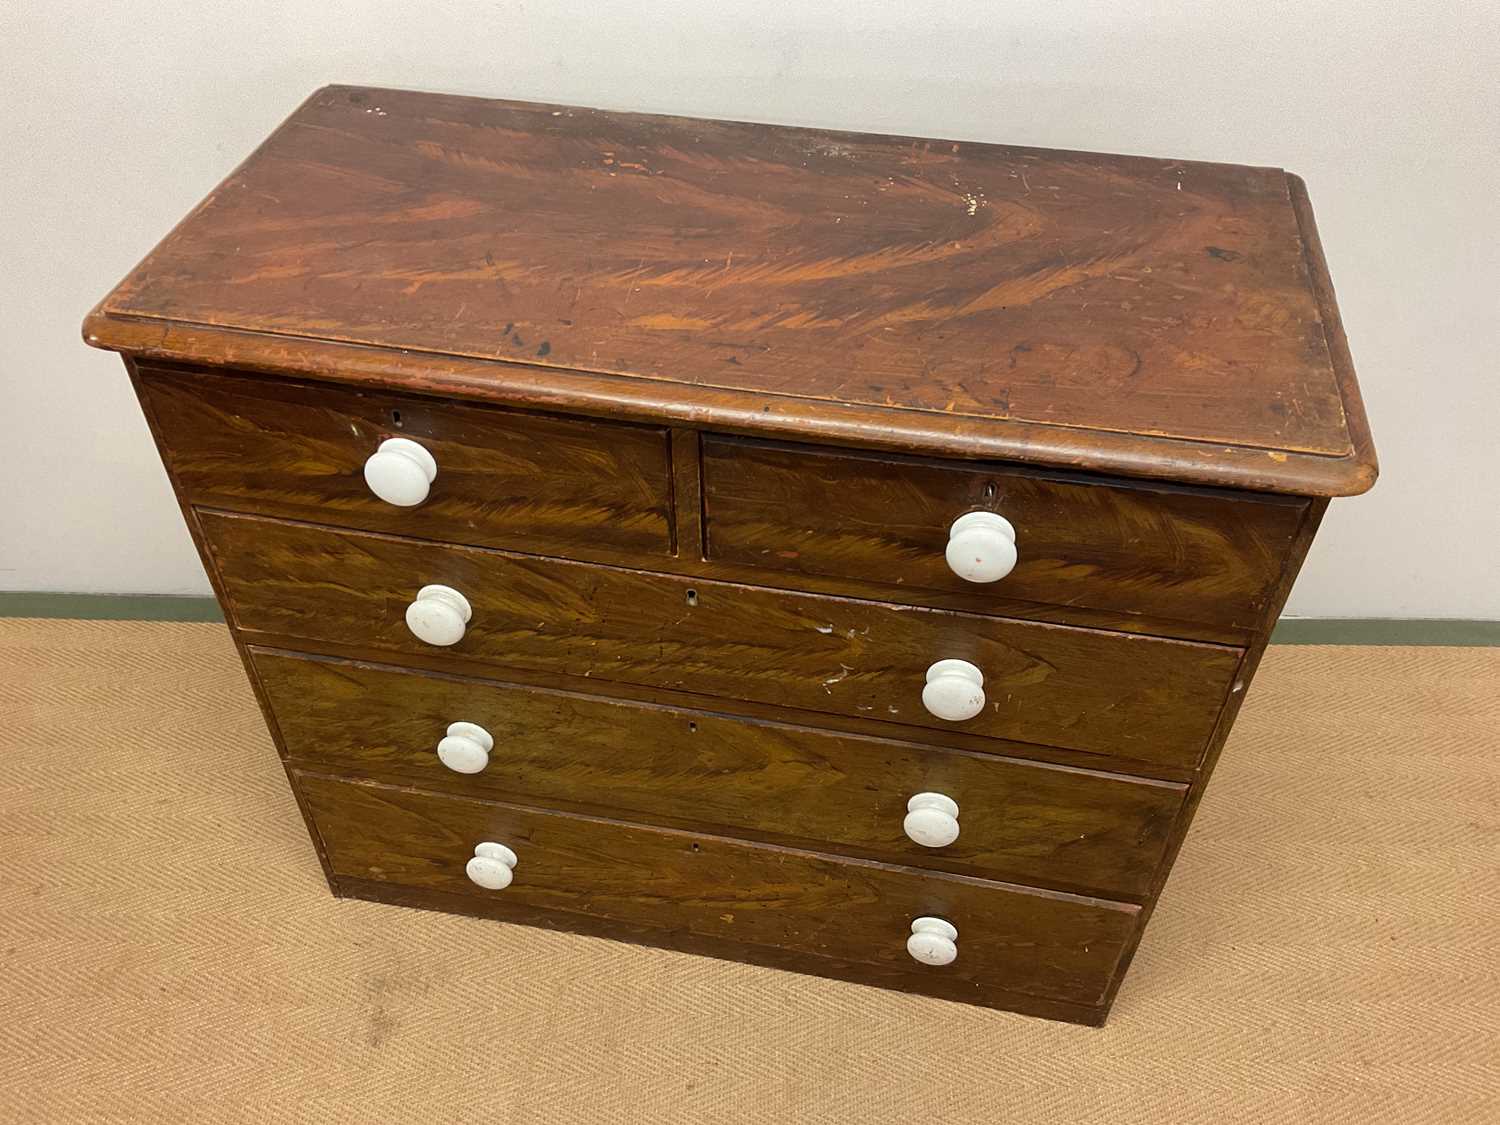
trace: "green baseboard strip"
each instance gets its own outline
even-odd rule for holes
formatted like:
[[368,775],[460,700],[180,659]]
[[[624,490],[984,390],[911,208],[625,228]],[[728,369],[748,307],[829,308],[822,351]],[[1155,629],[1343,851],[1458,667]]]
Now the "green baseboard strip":
[[167,621],[176,622],[223,622],[223,614],[214,598],[199,596],[19,592],[0,592],[0,618],[22,618]]
[[[1404,646],[1411,645],[1500,647],[1500,621],[1455,619],[1312,618],[1282,618],[1271,637],[1273,644]],[[0,592],[0,618],[29,618],[198,622],[223,622],[223,616],[214,598],[187,596],[16,592]]]
[[1282,618],[1272,633],[1272,644],[1399,646],[1500,646],[1500,621],[1459,619],[1307,618]]

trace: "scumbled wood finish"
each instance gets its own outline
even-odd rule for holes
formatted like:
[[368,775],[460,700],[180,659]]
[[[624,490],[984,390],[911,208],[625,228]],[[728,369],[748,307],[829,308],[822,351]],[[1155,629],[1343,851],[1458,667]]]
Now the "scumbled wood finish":
[[[165,435],[174,473],[191,502],[422,537],[585,554],[602,547],[664,556],[671,550],[671,481],[667,432],[663,429],[556,418],[320,386],[147,369],[141,376],[142,392]],[[395,507],[373,496],[363,477],[363,464],[386,437],[415,439],[434,455],[439,468],[428,498],[415,509]]]
[[642,945],[908,992],[1088,1026],[1101,1026],[1107,1017],[1107,1006],[1060,1001],[1004,988],[988,982],[977,989],[966,979],[949,977],[913,964],[912,969],[843,958],[819,957],[812,961],[803,951],[753,945],[689,931],[636,926],[587,914],[518,905],[501,897],[490,899],[368,879],[341,877],[332,882],[336,893],[342,897],[541,927]]
[[986,457],[1304,494],[1360,492],[1374,480],[1375,461],[1300,184],[1280,170],[647,116],[382,90],[331,87],[316,93],[103,301],[85,327],[90,342],[138,355],[384,384],[509,402],[960,457]]
[[[513,548],[630,566],[639,564],[694,576],[995,615],[1238,645],[1247,642],[1251,629],[1174,619],[1130,609],[1102,610],[1079,604],[1027,602],[1010,595],[1008,582],[984,587],[962,582],[894,585],[871,568],[869,580],[704,557],[699,433],[687,430],[585,422],[526,412],[478,408],[426,396],[382,394],[185,367],[143,369],[138,380],[143,404],[156,419],[176,475],[193,503],[444,541]],[[368,453],[387,436],[415,437],[441,458],[430,498],[413,508],[396,508],[373,497],[358,471]],[[894,476],[903,465],[931,464],[901,459],[890,464]]]
[[[715,122],[333,86],[316,93],[87,316],[85,340],[122,353],[330,883],[336,894],[602,935],[1095,1025],[1109,1012],[1328,501],[1372,485],[1376,458],[1305,185],[1276,170]],[[978,508],[1016,522],[1020,565],[993,586],[958,582],[942,563],[949,523]],[[416,438],[438,457],[439,477],[424,504],[396,511],[363,490],[362,463],[385,436]],[[989,706],[965,724],[933,720],[919,703],[924,668],[948,656],[983,668]],[[429,581],[459,586],[476,609],[466,637],[450,649],[420,645],[403,625],[405,605]],[[945,848],[919,848],[899,830],[905,797],[925,787],[959,798],[961,835]],[[453,720],[482,721],[499,739],[482,774],[456,775],[436,763],[436,737]],[[957,961],[924,967],[904,951],[911,920],[928,913],[959,926]],[[463,875],[474,844],[488,837],[516,848],[521,864],[509,889],[484,892]]]
[[709,437],[702,447],[708,558],[808,573],[975,594],[976,586],[957,577],[943,559],[950,524],[971,509],[997,511],[1016,527],[1019,562],[1002,581],[976,588],[996,595],[1112,610],[1171,615],[1239,628],[1254,627],[1280,577],[1282,565],[1302,518],[1306,502],[1162,486],[1142,487],[1081,477],[1060,478],[996,466],[970,466],[876,457]]
[[[394,655],[441,652],[486,663],[767,703],[813,712],[830,711],[922,727],[955,727],[972,734],[1195,765],[1213,729],[1240,652],[1215,646],[783,592],[585,564],[402,540],[208,512],[200,520],[229,596],[229,609],[239,629],[319,641],[352,641]],[[920,702],[927,667],[944,657],[970,660],[985,673],[987,706],[975,719],[951,725],[929,714]],[[464,592],[474,608],[464,639],[440,651],[416,639],[405,625],[404,611],[421,586],[438,582]]]
[[1255,675],[1276,623],[1284,607],[1328,505],[1328,498],[1313,498],[1287,556],[1281,580],[1261,621],[1257,637],[1243,655],[1239,669],[1206,754],[1190,784],[1187,799],[1178,819],[1168,853],[1168,862],[1159,867],[1153,882],[1152,891],[1126,954],[1112,983],[1104,1005],[1106,1012],[1113,1003],[1155,907],[1163,891],[1175,861]]
[[[344,781],[301,772],[298,781],[320,827],[335,878],[369,879],[464,897],[495,898],[468,882],[463,866],[479,841],[503,842],[518,855],[514,883],[504,891],[503,910],[523,922],[535,911],[569,914],[804,953],[813,972],[818,958],[864,963],[899,974],[921,992],[923,976],[941,976],[948,990],[961,981],[978,1000],[991,988],[1083,1005],[1098,1005],[1134,927],[1138,907],[851,860],[836,861],[808,852],[568,815],[510,804],[434,795],[410,788]],[[920,974],[904,948],[911,919],[929,913],[949,918],[959,928],[960,957],[950,966]]]
[[[844,735],[786,723],[753,722],[711,713],[595,698],[575,693],[420,674],[396,669],[253,650],[253,660],[292,763],[327,773],[397,779],[426,789],[618,816],[702,831],[732,830],[761,840],[1092,894],[1139,898],[1153,879],[1185,792],[1184,786],[997,758],[899,741]],[[934,789],[954,798],[962,809],[959,840],[939,850],[910,842],[901,827],[909,796]],[[450,722],[477,722],[496,739],[487,767],[475,775],[456,774],[442,766],[434,750]]]

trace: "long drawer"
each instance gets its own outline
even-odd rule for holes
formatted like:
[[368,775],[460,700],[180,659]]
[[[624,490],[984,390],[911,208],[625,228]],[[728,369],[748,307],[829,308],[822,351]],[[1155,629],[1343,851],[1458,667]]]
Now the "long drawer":
[[[139,381],[143,402],[162,433],[164,453],[183,494],[193,503],[432,539],[585,556],[602,547],[663,557],[671,550],[671,491],[667,431],[659,427],[553,417],[416,397],[198,372],[144,369]],[[364,477],[365,462],[392,436],[416,441],[433,459],[435,472],[420,502],[401,507],[376,497]]]
[[[1255,627],[1277,583],[1307,505],[1305,500],[1135,482],[1115,482],[1001,466],[936,462],[710,436],[703,441],[703,484],[708,558],[791,572],[969,594],[979,606],[988,597],[1097,609],[1245,629]],[[1014,525],[1015,568],[998,580],[981,583],[961,579],[946,560],[950,529],[957,517],[974,510],[995,511]]]
[[[988,991],[1011,991],[1085,1005],[1099,1004],[1138,919],[1139,907],[747,843],[298,772],[293,775],[317,827],[335,878],[364,879],[494,902],[525,921],[530,910],[579,915],[659,932],[680,932],[806,954],[811,972],[823,959],[874,966],[908,974],[919,991],[924,978],[966,982],[981,1001]],[[940,917],[957,928],[957,959],[941,967],[913,962],[906,945],[914,919]],[[490,891],[470,881],[465,869],[480,843],[498,843],[512,850],[517,861],[510,886]]]
[[[289,758],[305,767],[469,795],[596,812],[931,868],[1112,896],[1142,897],[1148,892],[1185,793],[1184,786],[702,712],[254,649],[251,656]],[[914,843],[903,828],[911,796],[931,791],[957,803],[958,837],[941,848]],[[453,723],[476,724],[483,734],[459,730],[454,745],[468,774],[446,767],[436,750]]]
[[[1200,760],[1239,661],[1239,649],[781,591],[542,558],[416,542],[207,511],[200,524],[218,566],[234,620],[244,630],[403,654],[451,653],[469,661],[776,705],[1067,748],[1141,761],[1191,765]],[[407,626],[407,609],[423,587],[436,583],[460,590],[472,605],[472,616],[457,643],[438,649],[417,639]],[[969,719],[949,723],[926,710],[923,693],[932,664],[955,659],[969,662],[983,674],[985,705]]]

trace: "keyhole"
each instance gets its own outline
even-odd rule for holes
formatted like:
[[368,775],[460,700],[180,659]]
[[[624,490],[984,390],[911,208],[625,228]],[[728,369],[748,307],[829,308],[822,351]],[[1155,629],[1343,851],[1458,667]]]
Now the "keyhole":
[[396,428],[402,428],[403,424],[401,412],[398,410],[391,410],[391,419],[392,425]]
[[698,595],[696,590],[690,589],[686,591],[686,602],[688,606],[693,607],[698,606]]
[[688,728],[691,733],[697,733],[698,727],[695,721],[689,721]]
[[992,482],[988,482],[984,485],[983,492],[983,497],[986,501],[993,500],[996,494],[996,485]]

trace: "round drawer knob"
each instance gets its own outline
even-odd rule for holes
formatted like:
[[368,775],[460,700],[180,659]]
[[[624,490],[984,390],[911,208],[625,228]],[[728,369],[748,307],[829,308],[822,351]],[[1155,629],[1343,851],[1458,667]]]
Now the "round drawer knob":
[[421,587],[416,598],[407,608],[405,618],[408,628],[420,641],[437,646],[451,646],[462,639],[472,614],[471,606],[464,595],[449,587],[438,584]]
[[519,862],[514,852],[504,845],[492,842],[483,842],[475,846],[474,855],[466,864],[466,873],[469,879],[480,887],[491,890],[502,890],[509,886],[513,879],[513,870]]
[[959,577],[971,583],[991,583],[1006,577],[1017,563],[1014,527],[1007,519],[993,512],[975,511],[961,516],[951,525],[945,555],[949,567]]
[[957,659],[944,659],[931,665],[926,674],[926,683],[922,693],[923,706],[934,716],[947,721],[963,721],[973,718],[983,710],[985,703],[982,674],[976,666],[966,661]]
[[454,722],[448,726],[446,736],[438,743],[437,754],[442,764],[451,770],[463,774],[474,774],[486,769],[494,742],[493,737],[483,727],[468,722]]
[[912,841],[924,847],[939,848],[949,846],[958,838],[960,831],[958,820],[959,808],[957,803],[945,795],[933,792],[923,792],[912,796],[907,803],[908,812],[903,821],[903,831]]
[[914,959],[924,964],[935,966],[944,966],[952,963],[957,957],[956,940],[958,936],[957,928],[947,921],[936,917],[919,917],[911,923],[911,934],[907,940],[907,950]]
[[364,477],[369,488],[379,499],[395,506],[410,507],[421,504],[429,495],[429,487],[437,475],[437,466],[434,458],[424,447],[412,440],[398,437],[384,440],[376,452],[367,459],[364,468]]

